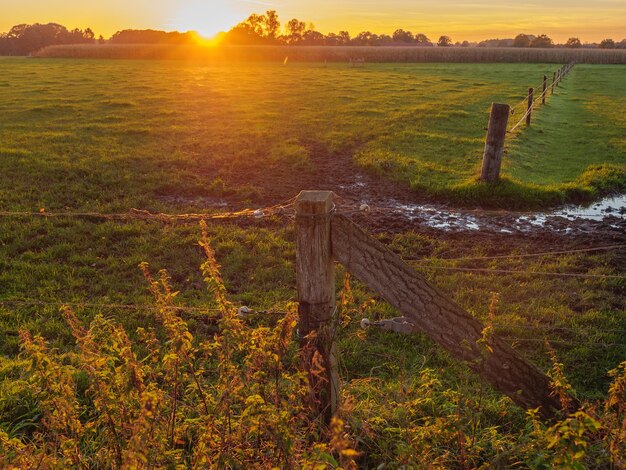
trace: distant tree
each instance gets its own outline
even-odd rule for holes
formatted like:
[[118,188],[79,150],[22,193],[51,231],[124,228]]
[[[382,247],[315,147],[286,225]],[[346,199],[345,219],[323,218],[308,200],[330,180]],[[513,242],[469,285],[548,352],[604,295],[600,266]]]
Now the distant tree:
[[268,10],[265,15],[265,36],[272,39],[276,38],[280,29],[280,23],[277,12],[274,10]]
[[341,45],[341,39],[338,34],[334,33],[331,32],[325,36],[325,39],[324,44],[328,46],[337,46]]
[[380,34],[382,35],[378,35],[375,45],[390,45],[394,43],[394,41],[393,37],[387,34]]
[[531,39],[528,35],[524,34],[519,34],[514,38],[513,43],[513,47],[530,47],[531,43]]
[[582,47],[582,44],[579,38],[576,37],[572,37],[567,40],[565,44],[565,47],[570,48],[578,48]]
[[287,34],[285,38],[288,44],[297,44],[302,41],[302,37],[306,29],[306,23],[303,22],[294,18],[287,23],[286,28]]
[[231,29],[222,37],[222,42],[226,44],[244,45],[247,44],[260,44],[264,43],[264,38],[256,32],[254,28],[246,22],[242,22]]
[[477,47],[513,47],[514,39],[510,39],[492,39],[484,40],[478,43]]
[[3,35],[0,44],[0,54],[15,55],[27,55],[47,46],[61,44],[71,44],[94,43],[93,31],[89,28],[84,31],[77,28],[70,31],[64,26],[54,23],[42,24],[36,23],[31,25],[25,24],[16,25]]
[[247,26],[253,35],[260,37],[264,37],[264,30],[266,22],[266,16],[254,13],[249,16],[242,24],[243,26]]
[[341,43],[342,45],[346,45],[350,44],[351,39],[350,34],[346,31],[340,31],[338,35],[341,39]]
[[280,23],[276,11],[272,10],[268,10],[265,14],[261,15],[256,13],[252,14],[244,21],[235,26],[222,37],[222,42],[229,44],[267,44],[276,43],[278,40],[277,36],[280,28]]
[[353,44],[358,45],[374,45],[378,39],[377,35],[372,33],[369,31],[365,31],[358,34],[352,41]]
[[325,38],[325,44],[331,46],[335,46],[350,45],[350,36],[348,32],[344,31],[341,31],[337,34],[333,33],[329,33]]
[[188,32],[184,33],[176,32],[168,32],[157,30],[129,30],[117,31],[108,41],[114,44],[195,44],[197,40],[196,34]]
[[448,47],[452,45],[452,41],[450,37],[445,35],[444,35],[440,37],[437,44],[440,47]]
[[554,44],[552,39],[546,35],[542,34],[531,40],[531,42],[530,47],[537,48],[548,48],[553,47]]
[[86,28],[82,33],[82,37],[86,40],[90,42],[94,42],[95,40],[95,35],[91,28]]
[[434,45],[431,41],[426,35],[422,33],[415,34],[414,41],[414,42],[417,46],[424,47],[431,47]]
[[626,49],[626,39],[624,39],[615,45],[619,49]]
[[465,47],[463,48],[470,47],[471,47],[471,43],[469,41],[465,40],[460,44],[460,47]]
[[403,43],[410,43],[414,42],[415,39],[413,35],[410,31],[406,31],[402,29],[398,29],[393,33],[392,37],[394,42]]
[[104,44],[105,42],[105,38],[101,35],[99,35],[97,42],[100,44]]
[[421,33],[419,33],[415,35],[414,40],[417,44],[422,45],[432,45],[432,44],[429,38],[425,35]]
[[301,44],[306,45],[325,45],[325,36],[321,33],[312,29],[307,29],[302,35]]
[[605,39],[600,42],[599,47],[602,49],[612,49],[616,48],[616,45],[614,40],[610,39]]

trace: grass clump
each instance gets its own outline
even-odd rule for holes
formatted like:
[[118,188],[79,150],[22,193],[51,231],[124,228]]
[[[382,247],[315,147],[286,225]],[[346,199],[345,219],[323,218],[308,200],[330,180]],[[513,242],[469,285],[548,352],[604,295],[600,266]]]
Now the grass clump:
[[[542,185],[523,182],[504,175],[497,183],[485,183],[476,178],[472,178],[462,183],[443,188],[438,188],[433,192],[438,196],[461,205],[477,205],[490,208],[527,209],[532,208],[536,209],[563,204],[583,204],[592,202],[600,197],[626,190],[626,166],[605,164],[590,166],[574,181],[569,183]],[[428,190],[424,186],[414,181],[411,186],[419,190]]]

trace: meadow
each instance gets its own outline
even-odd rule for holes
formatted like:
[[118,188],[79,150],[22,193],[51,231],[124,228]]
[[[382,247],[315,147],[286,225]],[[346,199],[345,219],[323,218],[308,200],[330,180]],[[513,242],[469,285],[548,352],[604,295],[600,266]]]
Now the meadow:
[[[567,465],[569,459],[604,464],[612,458],[600,435],[586,436],[584,452],[562,435],[577,425],[594,427],[579,416],[556,430],[538,423],[489,388],[427,338],[360,329],[359,319],[398,315],[355,280],[348,296],[339,267],[337,289],[345,292],[339,341],[345,410],[342,427],[325,448],[323,437],[309,435],[310,423],[289,417],[299,411],[295,342],[286,339],[275,359],[256,355],[277,330],[272,316],[249,319],[247,330],[236,320],[215,323],[206,318],[221,307],[222,288],[231,302],[260,310],[294,312],[294,228],[283,216],[242,222],[209,222],[206,230],[223,278],[223,288],[213,268],[198,269],[207,260],[198,223],[4,215],[0,219],[0,432],[35,444],[51,421],[41,405],[52,393],[43,380],[24,371],[28,363],[51,356],[55,378],[76,390],[79,421],[87,426],[84,442],[74,443],[88,463],[117,462],[116,450],[98,453],[110,430],[93,416],[93,356],[81,356],[74,338],[86,338],[70,315],[61,316],[58,307],[69,302],[81,322],[94,322],[93,337],[114,331],[116,340],[100,357],[113,368],[130,365],[123,335],[111,325],[121,324],[135,343],[145,382],[155,377],[153,393],[172,392],[167,360],[149,374],[151,342],[136,330],[154,328],[166,359],[179,338],[168,337],[172,320],[138,267],[143,262],[168,271],[175,299],[194,341],[197,356],[220,350],[201,376],[208,400],[220,413],[211,430],[218,436],[236,422],[231,441],[215,443],[220,464],[282,461],[285,466],[309,463],[369,467],[381,464],[469,468],[484,465]],[[293,188],[299,177],[330,161],[353,172],[365,168],[421,196],[472,204],[488,201],[476,177],[481,157],[489,106],[494,101],[519,102],[529,87],[555,68],[548,64],[381,64],[355,68],[342,64],[219,64],[129,61],[0,59],[0,211],[126,213],[132,208],[167,213],[207,212],[279,203],[273,185],[282,180]],[[549,339],[579,397],[599,414],[612,379],[606,374],[626,359],[623,278],[602,277],[623,274],[624,250],[523,258],[516,255],[593,245],[594,240],[434,233],[409,230],[379,234],[379,238],[404,257],[422,257],[431,263],[415,265],[468,311],[487,322],[544,370],[554,367],[543,338]],[[542,206],[575,197],[588,198],[624,187],[625,123],[620,113],[626,97],[623,66],[577,66],[536,118],[538,126],[521,132],[509,144],[499,205]],[[194,437],[206,417],[189,403],[201,403],[191,375],[177,415],[182,426],[152,440],[163,465],[190,464]],[[286,395],[270,411],[285,427],[265,434],[257,396],[279,396],[279,381],[262,374],[264,367],[280,375]],[[546,277],[539,274],[476,274],[437,268],[476,268],[588,274],[593,277]],[[139,406],[136,384],[111,382],[112,390]],[[42,352],[20,330],[44,336],[53,352]],[[224,405],[225,384],[234,379],[246,382]],[[276,439],[273,432],[285,433],[293,440],[279,449],[263,447]],[[242,343],[235,353],[221,349],[231,333]],[[216,357],[233,361],[233,369],[221,369]],[[20,443],[1,444],[19,455]],[[119,425],[119,432],[132,433],[135,425]],[[511,258],[473,259],[496,254]],[[159,418],[169,431],[169,415]]]
[[[135,61],[95,61],[2,59],[3,155],[9,156],[4,176],[16,184],[31,184],[22,166],[26,161],[34,176],[44,171],[65,180],[68,170],[86,173],[83,178],[72,178],[85,194],[69,191],[66,196],[39,192],[37,204],[50,207],[93,207],[91,175],[107,178],[112,189],[104,198],[124,208],[131,192],[149,210],[164,198],[153,198],[149,191],[166,197],[169,193],[214,196],[223,191],[256,192],[262,184],[246,185],[249,174],[267,171],[266,161],[280,170],[309,168],[314,157],[351,162],[412,186],[420,194],[469,205],[533,207],[592,198],[624,187],[624,122],[619,113],[626,97],[622,66],[577,66],[545,108],[537,112],[537,123],[530,132],[543,134],[540,150],[515,150],[516,142],[524,142],[526,132],[511,141],[511,158],[505,157],[505,180],[495,193],[477,182],[489,109],[492,102],[518,103],[530,85],[537,85],[545,73],[551,77],[554,66],[537,64],[382,64],[353,69],[345,64],[288,64],[212,65]],[[0,200],[4,204],[33,204],[18,191],[3,191]],[[65,150],[74,145],[83,146],[79,157]],[[142,181],[128,188],[130,174]],[[583,137],[583,145],[572,145]],[[224,189],[220,181],[229,180]]]

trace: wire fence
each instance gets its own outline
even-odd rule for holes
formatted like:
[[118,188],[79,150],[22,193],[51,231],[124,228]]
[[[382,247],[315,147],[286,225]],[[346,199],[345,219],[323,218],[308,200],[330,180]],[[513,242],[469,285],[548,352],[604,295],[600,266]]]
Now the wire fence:
[[[571,69],[574,65],[574,61],[562,67],[557,73],[556,71],[550,84],[547,80],[542,80],[538,86],[532,87],[529,90],[528,94],[521,100],[510,108],[510,114],[512,116],[519,112],[521,107],[524,112],[520,119],[516,122],[512,123],[506,133],[513,133],[525,122],[536,108],[538,102],[545,102],[545,98],[549,92],[553,92],[555,86],[557,86],[564,77]],[[541,90],[541,93],[537,94],[537,90]]]

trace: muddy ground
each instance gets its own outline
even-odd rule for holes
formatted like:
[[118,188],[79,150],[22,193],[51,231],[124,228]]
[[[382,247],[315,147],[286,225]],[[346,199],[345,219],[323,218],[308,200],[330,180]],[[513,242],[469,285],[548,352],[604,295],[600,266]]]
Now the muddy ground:
[[[310,168],[296,169],[284,166],[270,166],[253,161],[244,168],[239,167],[221,175],[228,185],[241,186],[241,182],[255,190],[250,200],[258,207],[272,206],[292,198],[302,190],[311,189],[333,190],[338,196],[337,211],[349,213],[354,220],[372,232],[398,233],[408,231],[417,231],[440,237],[455,239],[482,239],[495,245],[505,245],[518,240],[542,242],[541,245],[560,247],[595,246],[601,244],[626,243],[626,196],[608,198],[585,208],[581,207],[558,208],[554,210],[534,213],[530,212],[495,211],[458,209],[443,205],[401,183],[365,171],[354,164],[349,156],[330,156],[319,153],[312,156]],[[238,198],[228,198],[215,205],[224,207],[241,208]],[[363,204],[367,205],[368,212],[358,212]],[[260,224],[258,220],[243,223]]]

